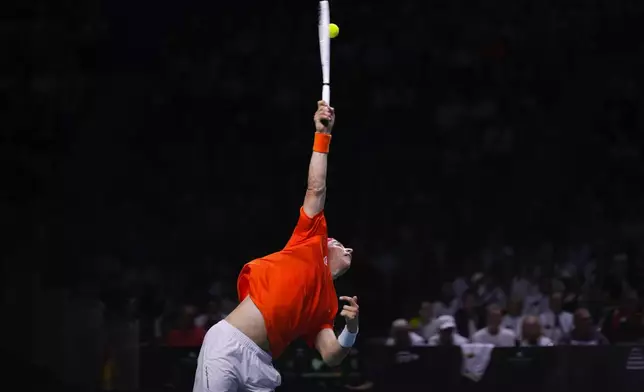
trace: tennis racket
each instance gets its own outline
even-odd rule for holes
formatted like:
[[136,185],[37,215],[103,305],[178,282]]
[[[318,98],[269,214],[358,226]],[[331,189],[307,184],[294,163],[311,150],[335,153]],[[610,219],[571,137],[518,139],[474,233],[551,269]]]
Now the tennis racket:
[[330,6],[328,0],[319,1],[319,12],[318,27],[320,51],[320,55],[322,71],[322,99],[330,106],[330,37],[329,33],[330,15]]

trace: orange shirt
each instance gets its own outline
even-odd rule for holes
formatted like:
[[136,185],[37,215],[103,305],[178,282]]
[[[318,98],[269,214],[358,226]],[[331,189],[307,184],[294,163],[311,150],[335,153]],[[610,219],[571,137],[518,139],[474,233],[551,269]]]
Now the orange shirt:
[[304,337],[309,345],[313,346],[318,332],[326,328],[333,328],[333,323],[338,310],[338,301],[331,272],[327,262],[328,249],[327,240],[327,226],[323,211],[311,219],[300,208],[300,216],[296,227],[285,248],[279,252],[249,262],[243,268],[237,282],[238,295],[241,302],[248,294],[262,314],[265,322],[272,355],[277,358],[291,342],[299,337]]

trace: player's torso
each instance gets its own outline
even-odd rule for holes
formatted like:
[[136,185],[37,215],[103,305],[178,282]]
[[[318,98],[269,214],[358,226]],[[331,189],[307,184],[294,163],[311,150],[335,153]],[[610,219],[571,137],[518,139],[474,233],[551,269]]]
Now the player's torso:
[[291,340],[305,334],[312,325],[319,325],[334,317],[338,308],[336,294],[327,259],[327,248],[319,241],[312,240],[304,244],[286,249],[280,252],[252,261],[244,266],[238,284],[240,299],[249,293],[264,317],[270,340]]

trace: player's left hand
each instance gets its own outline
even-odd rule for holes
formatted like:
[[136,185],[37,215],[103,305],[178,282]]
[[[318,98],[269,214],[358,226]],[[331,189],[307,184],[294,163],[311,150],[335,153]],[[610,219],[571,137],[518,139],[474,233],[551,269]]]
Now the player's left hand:
[[357,296],[351,297],[346,296],[342,296],[338,299],[348,302],[348,305],[343,305],[340,315],[344,317],[346,322],[346,326],[349,332],[353,333],[357,333],[358,331],[359,306],[357,302],[358,300]]

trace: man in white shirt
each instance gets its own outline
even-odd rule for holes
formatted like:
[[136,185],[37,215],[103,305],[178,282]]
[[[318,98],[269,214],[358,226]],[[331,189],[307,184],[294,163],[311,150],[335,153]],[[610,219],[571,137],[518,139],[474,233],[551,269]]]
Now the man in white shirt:
[[497,347],[514,347],[516,344],[516,335],[512,330],[501,327],[502,315],[502,311],[500,307],[496,305],[489,305],[487,312],[487,327],[480,330],[475,333],[472,339],[472,343],[479,343],[492,344]]
[[429,339],[429,346],[461,346],[468,343],[467,339],[455,332],[456,325],[453,316],[447,315],[443,315],[437,319],[439,326],[439,331]]
[[561,293],[557,292],[551,295],[549,301],[549,310],[544,312],[539,316],[539,320],[542,327],[544,335],[557,343],[563,336],[571,331],[573,327],[573,315],[570,313],[562,310],[563,302],[563,297]]
[[523,318],[521,331],[522,330],[521,346],[526,347],[545,347],[554,345],[553,341],[549,338],[543,335],[541,330],[541,326],[538,318],[534,316],[527,316]]

